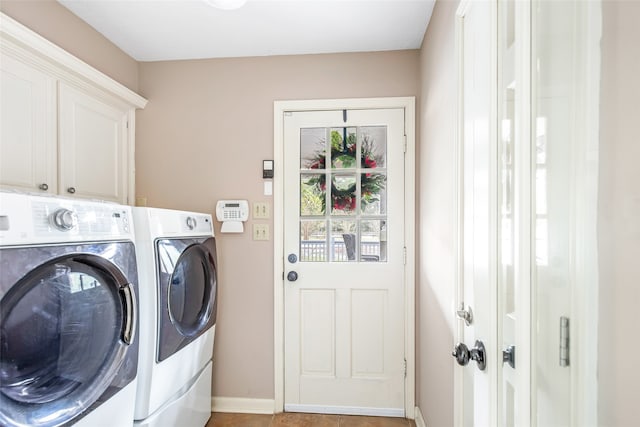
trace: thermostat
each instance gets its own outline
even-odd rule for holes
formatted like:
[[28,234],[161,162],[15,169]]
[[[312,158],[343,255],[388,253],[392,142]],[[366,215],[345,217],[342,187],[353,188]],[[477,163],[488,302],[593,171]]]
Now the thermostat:
[[263,179],[270,179],[274,177],[274,164],[273,160],[263,160]]

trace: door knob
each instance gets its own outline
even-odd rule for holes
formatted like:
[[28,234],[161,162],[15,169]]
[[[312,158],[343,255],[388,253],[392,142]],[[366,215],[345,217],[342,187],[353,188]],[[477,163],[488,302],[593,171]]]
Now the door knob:
[[298,279],[298,275],[297,272],[293,271],[290,271],[287,275],[287,280],[291,282],[293,282],[297,280]]
[[477,340],[475,343],[475,347],[470,350],[468,348],[464,343],[459,343],[455,346],[452,354],[456,359],[457,363],[462,366],[466,366],[470,360],[476,361],[478,367],[481,371],[485,370],[486,366],[486,353],[484,345],[481,341]]
[[456,358],[456,362],[461,366],[466,366],[470,359],[470,353],[468,347],[463,343],[458,343],[454,348],[452,356]]
[[76,190],[74,187],[69,187],[67,190],[68,193],[73,194],[77,191]]

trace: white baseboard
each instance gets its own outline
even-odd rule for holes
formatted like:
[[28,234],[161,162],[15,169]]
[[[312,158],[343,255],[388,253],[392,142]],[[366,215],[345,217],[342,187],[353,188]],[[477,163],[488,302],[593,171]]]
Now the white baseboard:
[[305,413],[328,414],[353,415],[386,416],[385,417],[404,417],[404,410],[401,408],[381,408],[359,407],[334,406],[316,405],[285,404],[284,408],[285,412],[300,412]]
[[275,403],[274,399],[261,399],[245,398],[223,397],[212,397],[211,402],[212,412],[242,413],[259,414],[274,414]]
[[416,406],[415,411],[415,419],[416,427],[426,427],[426,424],[419,407]]

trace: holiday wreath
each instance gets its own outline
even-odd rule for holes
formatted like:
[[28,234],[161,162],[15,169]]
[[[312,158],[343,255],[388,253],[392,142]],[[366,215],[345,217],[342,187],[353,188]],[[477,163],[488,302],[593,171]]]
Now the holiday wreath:
[[[355,133],[350,133],[344,138],[338,131],[332,130],[331,135],[331,165],[335,168],[356,168],[356,154],[357,146]],[[334,210],[354,211],[356,204],[356,182],[352,179],[335,174],[331,186],[331,202]],[[386,186],[386,174],[375,174],[368,171],[361,174],[361,206],[364,210],[366,205],[378,201],[380,192]],[[362,138],[360,158],[360,168],[372,169],[376,168],[382,159],[374,155],[373,151],[374,139],[365,134]],[[326,157],[324,149],[307,162],[310,169],[326,169]],[[323,193],[326,189],[326,174],[320,174],[308,180],[307,184],[315,187]],[[322,210],[324,213],[326,201],[324,197],[321,197]]]

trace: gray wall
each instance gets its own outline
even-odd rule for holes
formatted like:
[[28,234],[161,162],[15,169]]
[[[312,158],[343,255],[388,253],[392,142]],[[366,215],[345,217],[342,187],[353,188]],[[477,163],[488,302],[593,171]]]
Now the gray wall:
[[417,403],[429,427],[447,427],[453,425],[453,359],[450,354],[454,344],[454,320],[452,315],[454,307],[455,214],[455,157],[454,153],[455,133],[455,109],[456,89],[454,31],[455,12],[458,5],[457,1],[437,1],[422,46],[420,58],[420,78],[421,84],[419,108],[420,129],[418,155],[418,204],[419,256],[417,262],[418,285],[416,306],[417,314],[417,376],[416,381]]
[[598,227],[599,249],[600,293],[598,373],[599,389],[599,426],[631,427],[639,425],[640,372],[634,364],[640,353],[640,333],[638,329],[638,316],[640,301],[640,47],[640,1],[604,1],[603,6],[603,19],[600,133],[600,166]]

